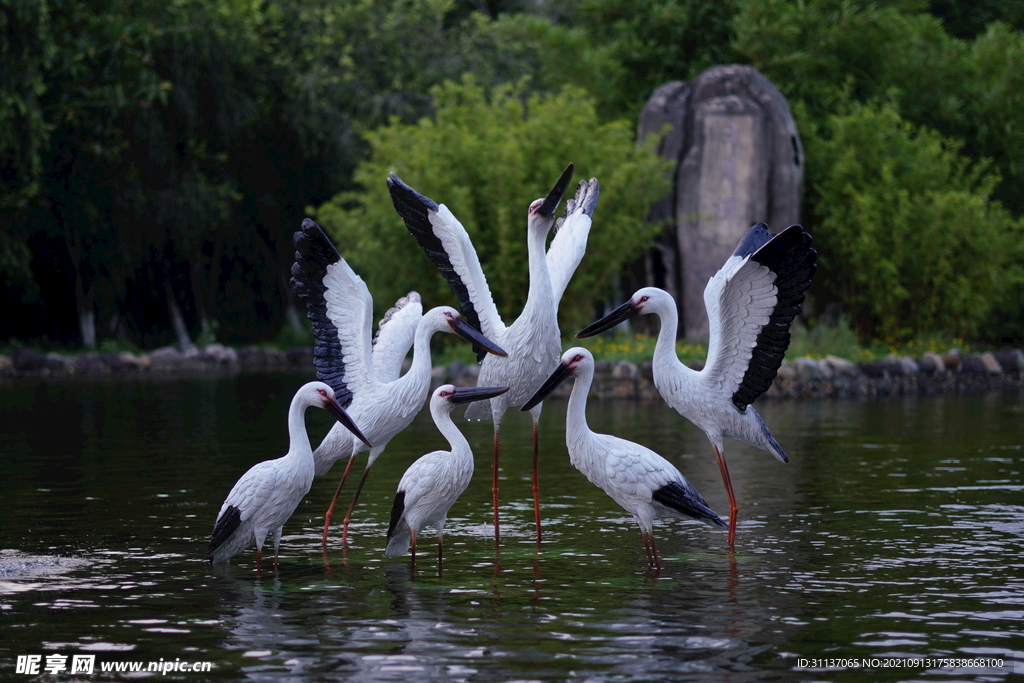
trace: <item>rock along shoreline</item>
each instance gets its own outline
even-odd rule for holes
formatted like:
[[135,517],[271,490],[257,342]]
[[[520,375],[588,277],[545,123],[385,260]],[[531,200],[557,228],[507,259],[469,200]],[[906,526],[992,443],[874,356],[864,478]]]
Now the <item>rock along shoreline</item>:
[[[943,354],[927,353],[918,358],[891,356],[878,361],[859,363],[831,356],[820,359],[800,358],[785,360],[765,398],[845,398],[971,392],[1024,387],[1024,351],[1014,350],[963,355],[954,350]],[[235,348],[215,343],[201,348],[195,347],[182,352],[171,346],[140,354],[125,352],[92,353],[70,356],[22,348],[9,355],[0,355],[0,379],[37,379],[48,381],[75,378],[187,377],[265,372],[308,372],[313,378],[312,348],[302,347],[285,351],[252,346]],[[658,399],[650,361],[642,363],[598,361],[591,396],[595,398]],[[448,382],[463,386],[475,385],[480,365],[465,365],[458,361],[432,369],[433,386]],[[567,396],[572,384],[566,383],[554,395]],[[700,364],[691,362],[691,366],[699,370]]]

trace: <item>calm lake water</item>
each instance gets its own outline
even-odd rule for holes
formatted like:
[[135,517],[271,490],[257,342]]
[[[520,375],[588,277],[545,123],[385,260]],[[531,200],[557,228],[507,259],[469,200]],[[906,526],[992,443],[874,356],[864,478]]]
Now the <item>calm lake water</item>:
[[[275,374],[200,380],[7,384],[0,387],[0,566],[39,568],[30,577],[0,572],[0,680],[32,680],[15,672],[18,655],[54,656],[95,655],[93,674],[42,674],[39,680],[107,680],[128,674],[100,674],[100,665],[121,662],[211,662],[209,673],[172,673],[174,680],[543,681],[1003,681],[1024,675],[1024,392],[861,401],[760,402],[758,409],[790,456],[789,465],[733,441],[725,443],[741,512],[735,550],[726,545],[726,533],[685,520],[660,520],[655,528],[664,566],[659,574],[648,571],[640,535],[632,519],[570,466],[564,443],[564,401],[548,400],[542,419],[543,545],[538,549],[532,537],[529,416],[509,413],[503,425],[503,546],[496,566],[490,519],[490,424],[460,422],[478,455],[475,480],[449,514],[444,571],[439,571],[429,532],[414,573],[406,559],[385,560],[383,549],[392,496],[402,472],[417,456],[445,445],[426,412],[385,450],[368,481],[343,553],[337,528],[325,559],[320,547],[321,518],[340,476],[341,464],[315,485],[285,528],[280,571],[254,575],[254,549],[213,570],[202,559],[218,508],[235,480],[255,462],[282,455],[288,446],[284,417],[292,394],[307,376]],[[720,514],[729,508],[710,446],[703,434],[660,402],[592,401],[588,410],[592,427],[643,443],[675,462]],[[315,444],[331,425],[325,412],[310,409],[306,419]]]

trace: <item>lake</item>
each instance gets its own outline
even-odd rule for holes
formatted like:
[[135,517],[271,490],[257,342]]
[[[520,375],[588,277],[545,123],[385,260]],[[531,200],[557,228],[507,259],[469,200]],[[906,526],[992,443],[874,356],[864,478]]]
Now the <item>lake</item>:
[[[687,520],[659,520],[654,528],[664,568],[650,571],[633,518],[570,466],[564,443],[565,400],[547,400],[541,422],[542,545],[534,541],[529,415],[507,413],[502,430],[502,545],[496,562],[490,507],[491,424],[458,421],[475,449],[477,468],[473,482],[448,515],[443,569],[438,568],[432,529],[423,533],[418,563],[382,557],[392,498],[400,475],[419,455],[446,446],[425,410],[386,450],[370,473],[343,552],[338,519],[325,555],[319,542],[323,516],[344,464],[317,481],[284,530],[280,569],[254,574],[255,548],[214,569],[202,560],[219,506],[236,479],[255,463],[287,451],[285,416],[292,394],[309,376],[269,373],[222,378],[3,384],[0,474],[0,680],[29,680],[33,661],[42,680],[105,680],[158,674],[101,672],[101,667],[162,666],[173,680],[542,681],[1003,681],[1024,673],[1024,392],[861,400],[760,402],[756,406],[791,459],[784,465],[763,452],[727,439],[726,449],[740,510],[736,544],[730,549],[724,532]],[[591,427],[642,443],[673,461],[723,517],[729,508],[710,444],[702,433],[659,401],[594,400],[588,410]],[[309,410],[306,419],[315,445],[332,424],[324,411]]]

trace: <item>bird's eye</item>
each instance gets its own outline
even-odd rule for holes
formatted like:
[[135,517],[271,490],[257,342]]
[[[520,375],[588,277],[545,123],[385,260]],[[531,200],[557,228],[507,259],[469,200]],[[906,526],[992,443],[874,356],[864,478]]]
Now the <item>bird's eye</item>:
[[318,394],[320,394],[324,399],[328,398],[328,395],[325,389],[317,389]]
[[583,361],[583,356],[580,354],[576,354],[571,362],[576,363]]
[[641,296],[640,303],[644,303],[648,301],[650,297],[646,295],[642,297]]

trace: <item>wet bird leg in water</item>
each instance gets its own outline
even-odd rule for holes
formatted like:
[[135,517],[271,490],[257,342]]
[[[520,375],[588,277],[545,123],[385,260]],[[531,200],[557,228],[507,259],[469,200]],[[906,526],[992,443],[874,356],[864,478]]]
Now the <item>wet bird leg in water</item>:
[[347,534],[349,523],[355,508],[362,489],[364,485],[370,470],[370,465],[368,464],[364,471],[356,490],[349,508],[343,521],[342,544],[343,546],[347,547]]
[[713,446],[726,489],[730,504],[730,510],[728,534],[728,543],[730,547],[734,545],[738,509],[727,464],[723,454],[716,446]]
[[536,539],[539,546],[541,542],[540,500],[539,497],[539,487],[538,428],[538,424],[535,420],[533,423],[533,485],[534,505],[536,525]]
[[494,522],[495,541],[496,545],[500,542],[499,516],[498,481],[499,457],[500,432],[496,426],[494,430],[493,447],[492,484],[493,518]]
[[659,570],[661,569],[661,565],[655,543],[654,537],[652,532],[642,532],[642,536],[649,565]]
[[324,527],[322,537],[322,545],[326,547],[327,540],[330,523],[335,505],[344,484],[348,476],[355,458],[355,454],[352,454],[349,459],[340,482],[335,492],[330,505],[325,515]]

